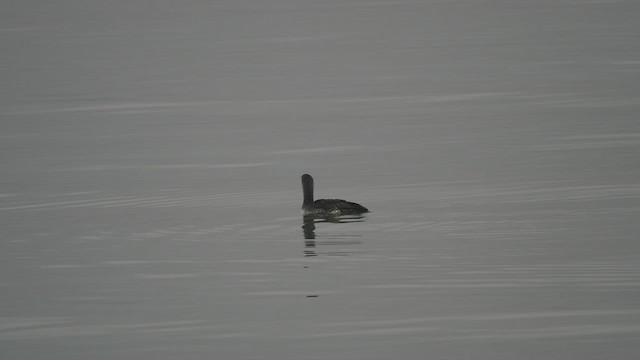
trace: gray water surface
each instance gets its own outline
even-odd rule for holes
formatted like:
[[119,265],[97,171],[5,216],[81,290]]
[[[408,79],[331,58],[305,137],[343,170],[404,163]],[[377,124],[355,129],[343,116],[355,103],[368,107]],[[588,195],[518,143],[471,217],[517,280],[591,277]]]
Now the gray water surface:
[[[95,1],[27,1],[5,6],[0,15],[0,148],[0,349],[3,359],[592,359],[634,359],[640,351],[640,222],[640,48],[638,44],[640,6],[634,1],[292,1],[135,1],[119,4]],[[317,197],[353,200],[373,210],[366,217],[342,222],[304,222],[300,212],[302,173],[315,176]]]

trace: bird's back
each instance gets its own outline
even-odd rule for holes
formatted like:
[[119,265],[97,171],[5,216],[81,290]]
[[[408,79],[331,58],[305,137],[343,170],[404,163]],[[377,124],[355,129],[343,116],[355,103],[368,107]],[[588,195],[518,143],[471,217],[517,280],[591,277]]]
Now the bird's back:
[[360,214],[365,213],[370,211],[363,206],[359,204],[347,201],[340,199],[318,199],[313,204],[314,211],[327,213],[332,214],[348,215],[353,214]]

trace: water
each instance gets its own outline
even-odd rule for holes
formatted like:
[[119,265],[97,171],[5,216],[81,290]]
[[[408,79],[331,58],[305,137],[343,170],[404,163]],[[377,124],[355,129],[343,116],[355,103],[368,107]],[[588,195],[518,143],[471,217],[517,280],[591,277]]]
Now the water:
[[[0,182],[1,265],[0,344],[5,359],[387,359],[391,358],[472,359],[631,359],[640,351],[640,265],[639,261],[640,161],[638,6],[633,1],[459,1],[455,2],[369,1],[312,2],[274,1],[160,3],[138,0],[121,5],[77,1],[64,7],[48,2],[19,3],[2,11],[2,68]],[[300,174],[315,176],[317,197],[354,200],[373,211],[364,218],[341,222],[305,223],[299,211],[302,199]]]

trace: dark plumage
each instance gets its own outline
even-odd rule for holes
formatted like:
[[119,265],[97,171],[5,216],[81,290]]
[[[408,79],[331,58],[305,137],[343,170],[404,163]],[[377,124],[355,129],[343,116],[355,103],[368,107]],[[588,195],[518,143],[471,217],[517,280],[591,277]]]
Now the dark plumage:
[[362,205],[340,199],[324,199],[314,200],[314,179],[309,175],[305,173],[302,177],[302,182],[304,198],[302,210],[305,215],[327,215],[331,216],[344,215],[355,215],[369,212],[369,210]]

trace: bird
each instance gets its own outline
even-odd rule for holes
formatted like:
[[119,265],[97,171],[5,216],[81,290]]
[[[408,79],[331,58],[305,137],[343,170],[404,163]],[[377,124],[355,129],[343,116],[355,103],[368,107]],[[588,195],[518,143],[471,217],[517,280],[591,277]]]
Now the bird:
[[301,178],[303,190],[304,199],[302,207],[302,211],[304,215],[320,215],[329,216],[352,215],[357,215],[369,212],[367,208],[357,203],[347,201],[340,199],[319,199],[314,201],[314,181],[312,176],[308,174],[303,174]]

